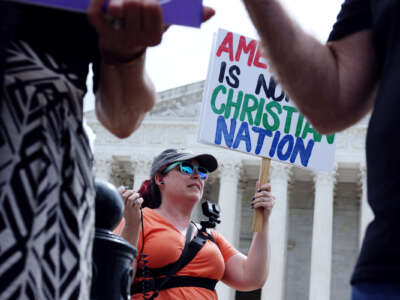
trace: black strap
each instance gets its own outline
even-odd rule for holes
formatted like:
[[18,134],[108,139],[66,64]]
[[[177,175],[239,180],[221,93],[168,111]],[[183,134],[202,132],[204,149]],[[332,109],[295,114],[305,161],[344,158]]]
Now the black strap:
[[[170,269],[165,278],[161,279],[162,280],[158,284],[154,286],[155,288],[155,293],[149,298],[150,300],[156,298],[158,295],[159,290],[163,289],[163,286],[170,280],[171,276],[177,273],[184,266],[183,261],[184,261],[188,251],[191,238],[192,234],[193,226],[189,222],[189,226],[186,235],[185,245],[183,249],[182,253],[175,265]],[[145,286],[144,283],[143,281],[142,286]]]
[[[205,244],[207,239],[211,239],[215,242],[212,237],[207,237],[203,232],[199,231],[195,238],[191,242],[190,240],[192,233],[193,227],[191,223],[187,231],[185,245],[181,255],[177,261],[171,265],[165,277],[158,278],[144,279],[141,281],[136,283],[131,286],[131,294],[138,293],[137,287],[141,286],[140,291],[147,291],[151,290],[155,291],[153,295],[148,299],[153,299],[157,297],[160,290],[166,289],[171,278],[174,275],[191,261]],[[211,285],[207,284],[205,286],[199,281],[198,285],[191,285],[194,286],[204,287],[206,288]],[[191,283],[196,280],[184,281],[183,282],[184,286],[190,286],[185,284]],[[174,279],[173,284],[174,286],[179,283],[179,279]],[[173,278],[188,277],[186,276],[177,276]],[[215,285],[212,285],[212,291],[215,287]],[[213,280],[207,278],[205,280]],[[146,277],[151,274],[146,274]]]
[[[169,279],[163,286],[163,287],[158,289],[159,291],[171,288],[180,287],[198,287],[205,288],[209,290],[213,291],[218,281],[214,279],[200,277],[182,276],[174,276]],[[155,290],[155,287],[161,284],[161,282],[166,278],[152,278],[154,279],[147,280],[145,289],[149,287],[149,290]],[[143,282],[135,282],[131,287],[131,294],[138,293],[143,293]]]
[[[158,277],[165,276],[169,272],[172,267],[173,269],[178,262],[179,261],[176,261],[165,266],[158,268],[152,268],[146,267],[146,278],[149,277]],[[211,234],[202,232],[203,231],[199,231],[197,235],[201,237],[199,238],[207,239],[215,243],[216,243],[214,239]],[[136,272],[136,276],[134,277],[138,278],[143,277],[143,268],[138,267]]]

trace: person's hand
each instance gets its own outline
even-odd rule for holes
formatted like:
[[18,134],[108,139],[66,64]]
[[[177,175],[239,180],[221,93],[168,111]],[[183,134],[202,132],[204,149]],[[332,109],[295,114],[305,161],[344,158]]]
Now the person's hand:
[[256,190],[257,190],[252,199],[251,206],[254,209],[259,208],[263,208],[264,216],[264,221],[268,219],[271,213],[273,207],[275,203],[275,198],[276,197],[271,194],[271,188],[270,184],[265,184],[260,186],[259,182],[257,182],[256,185]]
[[143,200],[140,195],[136,192],[130,189],[126,189],[125,187],[120,187],[119,190],[123,198],[125,206],[124,212],[125,224],[130,230],[139,230],[141,218],[140,208],[143,202]]
[[215,15],[215,10],[212,8],[207,6],[203,6],[203,17],[202,21],[205,22],[207,21]]
[[[161,41],[163,33],[170,27],[162,22],[162,9],[157,0],[110,0],[105,13],[104,8],[106,0],[92,0],[88,10],[88,16],[90,21],[95,28],[99,35],[99,47],[104,61],[109,64],[125,63],[131,61],[140,56],[145,51],[147,47],[158,45]],[[211,8],[204,5],[203,10],[203,22],[209,20],[216,12]]]
[[111,64],[115,64],[128,62],[140,56],[148,46],[153,46],[158,45],[161,41],[164,28],[162,20],[162,10],[157,0],[110,0],[105,13],[103,7],[106,0],[92,0],[88,10],[88,16],[90,21],[98,33],[99,37],[99,46],[102,57],[105,62]]

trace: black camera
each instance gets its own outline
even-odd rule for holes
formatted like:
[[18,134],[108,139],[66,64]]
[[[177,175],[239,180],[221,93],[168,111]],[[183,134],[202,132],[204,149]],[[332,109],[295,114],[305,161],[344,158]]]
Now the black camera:
[[220,215],[220,208],[218,204],[210,202],[211,201],[204,201],[206,202],[202,203],[202,211],[204,215],[208,217],[212,217],[218,219]]
[[201,221],[200,223],[202,227],[200,231],[204,231],[208,228],[214,228],[216,227],[216,223],[220,224],[219,216],[220,218],[220,208],[218,204],[217,203],[213,203],[209,201],[206,201],[202,203],[202,213],[210,219],[207,221]]

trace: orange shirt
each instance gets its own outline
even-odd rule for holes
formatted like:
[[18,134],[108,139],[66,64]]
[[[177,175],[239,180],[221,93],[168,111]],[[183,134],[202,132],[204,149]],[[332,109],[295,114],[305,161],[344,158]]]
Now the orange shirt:
[[[148,208],[143,208],[144,241],[145,239],[143,253],[148,255],[146,258],[148,262],[147,266],[151,268],[159,268],[165,266],[178,260],[184,247],[186,237],[155,211]],[[210,230],[216,244],[209,240],[206,243],[189,264],[188,264],[175,275],[182,276],[203,277],[212,279],[221,280],[224,274],[225,268],[225,263],[229,258],[238,253],[236,249],[225,240],[225,238],[214,230]],[[194,287],[181,287],[162,290],[156,299],[161,300],[194,299],[198,300],[205,299],[218,299],[216,292],[204,288]],[[142,234],[141,231],[137,247],[139,252],[142,248]],[[131,299],[143,299],[142,294],[134,294]],[[135,282],[139,281],[135,278]]]

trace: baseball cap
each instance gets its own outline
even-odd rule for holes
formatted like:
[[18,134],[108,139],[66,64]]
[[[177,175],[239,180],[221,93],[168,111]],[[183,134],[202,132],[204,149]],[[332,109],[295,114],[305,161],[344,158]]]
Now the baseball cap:
[[167,166],[175,162],[191,160],[194,159],[198,161],[199,165],[205,168],[210,172],[212,172],[216,170],[218,166],[218,162],[214,156],[210,154],[195,154],[190,151],[186,149],[167,149],[154,158],[151,170],[150,176],[153,177],[158,171]]

